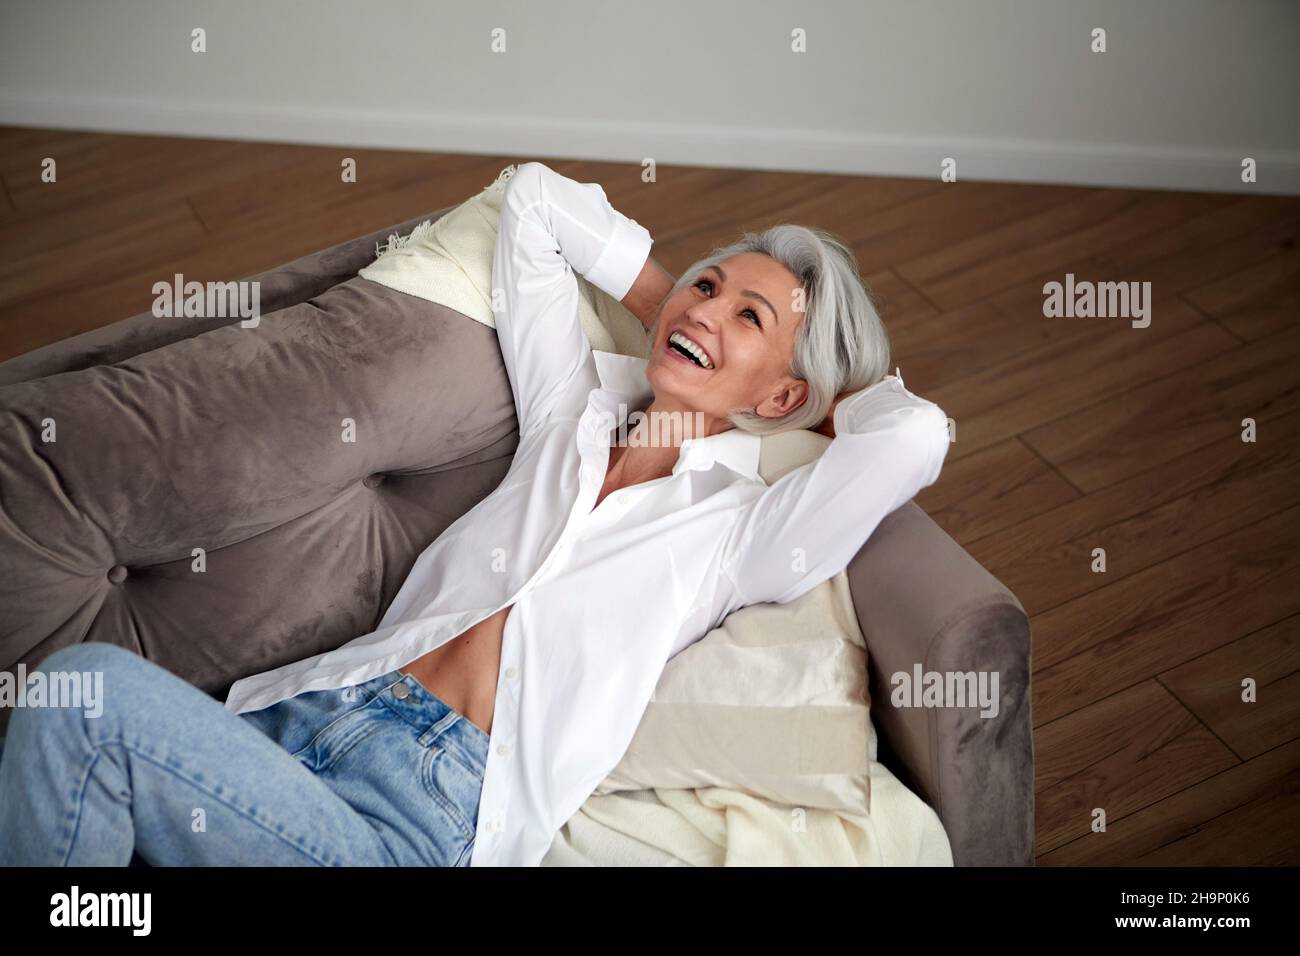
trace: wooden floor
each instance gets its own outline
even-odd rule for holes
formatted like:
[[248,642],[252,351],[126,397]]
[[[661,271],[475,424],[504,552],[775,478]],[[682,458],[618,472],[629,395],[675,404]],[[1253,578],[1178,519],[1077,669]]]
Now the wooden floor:
[[[1039,863],[1300,864],[1300,469],[1300,199],[1290,198],[659,167],[657,184],[642,184],[638,165],[544,160],[565,175],[602,183],[612,203],[655,234],[655,256],[674,272],[741,231],[786,220],[824,227],[848,241],[883,304],[896,358],[910,389],[939,403],[956,421],[956,437],[940,480],[917,501],[1022,601],[1032,620]],[[503,165],[539,157],[437,155],[0,128],[0,360],[151,308],[151,284],[176,272],[200,281],[241,278],[334,243],[464,200],[492,181]],[[1126,319],[1045,319],[1042,285],[1069,272],[1079,280],[1152,282],[1151,327],[1134,330]],[[357,158],[358,183],[341,183],[342,157]],[[1093,807],[1107,811],[1107,833],[1090,833]],[[57,183],[41,183],[40,162],[57,159]],[[1244,678],[1257,682],[1258,702],[1240,702]],[[1257,421],[1258,441],[1241,441],[1242,419]],[[1096,547],[1106,549],[1106,572],[1090,570]]]

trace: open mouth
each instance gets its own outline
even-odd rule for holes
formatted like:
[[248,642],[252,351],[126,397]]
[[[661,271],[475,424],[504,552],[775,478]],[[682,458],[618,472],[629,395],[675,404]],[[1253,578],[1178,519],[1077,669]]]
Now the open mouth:
[[703,347],[679,331],[675,331],[670,334],[666,343],[665,350],[698,367],[707,370],[712,370],[714,366],[711,358]]

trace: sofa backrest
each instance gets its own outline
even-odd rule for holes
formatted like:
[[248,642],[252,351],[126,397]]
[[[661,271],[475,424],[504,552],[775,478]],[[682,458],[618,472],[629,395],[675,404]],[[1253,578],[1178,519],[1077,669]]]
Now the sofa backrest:
[[501,482],[518,441],[510,387],[493,330],[453,311],[355,277],[386,229],[263,274],[263,313],[256,327],[244,328],[237,319],[159,318],[147,313],[0,364],[0,659],[0,667],[33,666],[57,648],[85,639],[125,645],[219,697],[240,677],[322,652],[373,629],[424,546]]

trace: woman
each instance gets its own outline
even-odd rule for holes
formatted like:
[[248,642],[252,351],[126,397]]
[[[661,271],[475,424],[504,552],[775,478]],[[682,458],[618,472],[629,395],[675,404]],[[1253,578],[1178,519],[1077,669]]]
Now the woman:
[[[630,742],[666,661],[745,604],[791,601],[843,569],[882,518],[936,479],[949,444],[946,416],[888,376],[888,340],[848,249],[823,232],[785,224],[745,237],[694,265],[676,283],[650,256],[650,233],[611,207],[599,185],[576,183],[538,162],[509,169],[492,269],[497,332],[519,422],[520,442],[502,484],[425,548],[375,631],[332,651],[238,681],[222,704],[130,651],[98,642],[65,648],[44,659],[42,671],[103,671],[106,697],[98,720],[66,707],[16,711],[0,768],[0,863],[79,864],[226,864],[532,865],[540,861],[560,828],[618,763]],[[627,306],[651,333],[649,360],[592,351],[579,325],[576,272]],[[758,473],[759,436],[794,428],[816,428],[833,439],[821,457],[768,486]]]

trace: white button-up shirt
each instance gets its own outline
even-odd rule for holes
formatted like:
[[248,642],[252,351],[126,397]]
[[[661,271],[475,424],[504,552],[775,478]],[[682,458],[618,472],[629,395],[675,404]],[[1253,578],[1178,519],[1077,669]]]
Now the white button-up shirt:
[[507,183],[493,263],[497,332],[517,411],[520,439],[510,469],[498,488],[450,526],[420,555],[376,630],[329,652],[235,682],[225,706],[238,714],[305,692],[353,685],[406,665],[508,605],[489,746],[471,865],[537,865],[557,832],[623,758],[668,659],[750,603],[791,601],[844,569],[881,520],[938,477],[949,443],[946,417],[939,407],[910,393],[892,376],[840,403],[835,412],[836,436],[819,458],[768,486],[758,473],[760,438],[735,429],[683,442],[671,475],[624,488],[593,507],[607,473],[610,444],[631,429],[625,415],[647,407],[652,397],[643,359],[592,350],[579,323],[575,271],[617,300],[627,295],[653,243],[646,229],[612,208],[600,186],[575,182],[536,162],[521,165]]

